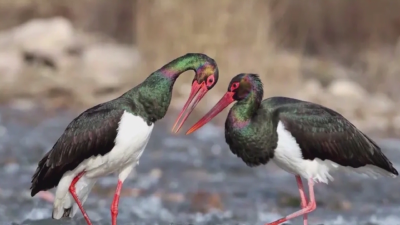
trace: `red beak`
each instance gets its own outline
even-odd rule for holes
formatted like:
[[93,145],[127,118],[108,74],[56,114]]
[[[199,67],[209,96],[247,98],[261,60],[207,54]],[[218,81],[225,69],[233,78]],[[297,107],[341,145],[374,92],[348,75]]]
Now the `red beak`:
[[[177,133],[178,133],[182,126],[201,99],[203,98],[208,91],[208,89],[204,82],[200,83],[199,85],[196,81],[194,82],[193,82],[191,91],[188,99],[180,113],[172,129],[172,132]],[[191,105],[188,111],[179,124],[178,123],[181,118],[184,114],[185,112],[188,108],[190,104],[192,104]],[[174,130],[177,125],[178,125],[178,126],[176,130],[174,132]],[[190,103],[194,102],[193,103],[193,104]]]
[[235,101],[233,98],[234,92],[227,92],[213,108],[202,118],[195,124],[186,132],[186,135],[192,133],[198,129],[200,128],[211,120],[217,115],[225,108],[230,104]]

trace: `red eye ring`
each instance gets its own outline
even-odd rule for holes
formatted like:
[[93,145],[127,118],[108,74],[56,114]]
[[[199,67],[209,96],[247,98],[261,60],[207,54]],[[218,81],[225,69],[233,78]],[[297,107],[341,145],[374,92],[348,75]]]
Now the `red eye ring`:
[[210,87],[211,86],[213,85],[214,81],[214,77],[213,76],[209,76],[206,81],[206,85]]
[[231,89],[232,91],[238,88],[239,86],[240,85],[236,82],[232,84]]
[[234,82],[236,83],[231,84],[231,90],[229,91],[233,91],[239,88],[239,82]]

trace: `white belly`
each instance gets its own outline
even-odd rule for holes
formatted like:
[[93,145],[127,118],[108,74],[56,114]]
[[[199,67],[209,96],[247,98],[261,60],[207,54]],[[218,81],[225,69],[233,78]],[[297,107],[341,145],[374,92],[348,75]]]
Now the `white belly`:
[[68,209],[75,205],[70,216],[73,216],[77,210],[77,206],[71,195],[69,194],[68,189],[72,181],[80,172],[85,171],[85,173],[81,179],[76,183],[76,192],[82,203],[85,201],[90,191],[98,178],[105,175],[116,172],[119,173],[119,180],[124,181],[128,175],[141,156],[148,142],[155,124],[149,126],[141,117],[125,112],[122,116],[119,124],[117,136],[115,140],[115,146],[111,151],[103,156],[98,156],[92,157],[82,162],[78,167],[71,171],[66,172],[63,176],[58,185],[54,205],[53,217],[57,219],[61,218],[65,209]]
[[304,160],[300,148],[295,139],[290,132],[286,130],[282,122],[279,122],[277,127],[278,139],[278,144],[275,150],[274,158],[271,160],[282,169],[290,173],[301,176],[307,179],[312,179],[317,182],[327,183],[334,178],[329,173],[335,170],[342,169],[346,171],[351,171],[367,175],[374,178],[381,176],[386,176],[393,177],[393,175],[386,171],[373,165],[368,165],[358,168],[354,168],[341,166],[333,161],[316,159],[312,160]]

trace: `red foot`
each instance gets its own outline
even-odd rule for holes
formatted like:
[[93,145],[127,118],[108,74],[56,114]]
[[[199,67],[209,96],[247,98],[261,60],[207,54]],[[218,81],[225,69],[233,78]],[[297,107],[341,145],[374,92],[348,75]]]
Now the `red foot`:
[[[309,179],[309,184],[310,202],[306,205],[308,206],[304,207],[300,210],[285,217],[271,223],[264,224],[267,225],[279,225],[287,221],[292,219],[303,215],[303,217],[304,225],[307,225],[307,218],[305,215],[315,210],[316,208],[316,203],[314,193],[314,185],[313,180]],[[302,206],[304,206],[304,200],[306,201],[304,193],[304,190],[302,186],[301,180],[301,178],[299,182],[299,177],[296,176],[297,182],[299,186],[300,195],[302,199]]]

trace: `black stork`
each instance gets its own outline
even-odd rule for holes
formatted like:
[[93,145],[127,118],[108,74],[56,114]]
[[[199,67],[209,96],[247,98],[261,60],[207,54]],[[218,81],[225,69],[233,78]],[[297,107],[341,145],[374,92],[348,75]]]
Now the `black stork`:
[[[225,140],[233,154],[241,158],[248,166],[253,167],[273,161],[282,169],[295,175],[301,199],[301,205],[302,209],[267,225],[277,225],[296,217],[303,215],[304,225],[307,225],[307,214],[316,209],[316,203],[314,195],[314,182],[327,183],[334,178],[329,173],[338,169],[342,169],[368,175],[374,178],[381,176],[397,178],[398,172],[389,160],[382,152],[379,146],[370,138],[359,130],[343,116],[329,108],[313,103],[285,97],[273,97],[263,100],[263,85],[257,74],[239,74],[232,79],[226,93],[216,105],[201,119],[188,130],[186,134],[192,133],[208,122],[231,103],[236,101],[229,112],[225,124]],[[301,177],[308,179],[309,195],[309,203],[304,192]]]
[[116,225],[120,192],[123,183],[139,160],[149,140],[153,129],[154,123],[164,117],[170,104],[174,84],[179,75],[188,70],[193,70],[195,73],[189,98],[183,108],[177,120],[177,123],[183,113],[187,111],[187,116],[191,113],[197,104],[213,86],[217,83],[219,74],[216,62],[205,54],[189,53],[170,62],[151,74],[140,84],[113,100],[99,104],[83,112],[70,123],[51,149],[39,162],[31,183],[31,196],[35,195],[40,191],[45,191],[57,186],[52,215],[53,219],[60,219],[64,217],[72,217],[80,209],[86,221],[90,225],[91,221],[82,206],[97,179],[112,173],[118,173],[118,183],[111,208],[112,224]]

